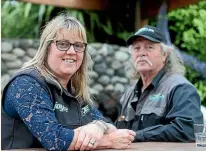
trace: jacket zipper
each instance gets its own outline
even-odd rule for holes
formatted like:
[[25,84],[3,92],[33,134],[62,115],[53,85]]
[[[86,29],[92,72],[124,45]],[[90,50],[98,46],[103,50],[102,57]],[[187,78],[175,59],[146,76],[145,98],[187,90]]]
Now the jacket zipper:
[[79,117],[81,127],[82,125],[82,120],[81,117],[82,119],[81,110],[81,102],[80,104],[79,100],[77,100],[77,104],[78,112],[80,116]]

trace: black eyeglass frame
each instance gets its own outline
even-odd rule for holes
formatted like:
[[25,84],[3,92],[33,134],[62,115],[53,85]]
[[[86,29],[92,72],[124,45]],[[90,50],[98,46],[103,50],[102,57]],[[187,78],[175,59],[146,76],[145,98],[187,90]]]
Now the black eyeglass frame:
[[[81,53],[85,51],[87,46],[87,43],[79,42],[71,43],[67,40],[52,40],[52,43],[53,41],[56,45],[56,48],[61,51],[68,51],[71,47],[72,45],[75,51],[76,52]],[[69,44],[69,47],[66,49],[59,48],[58,43],[61,42],[65,42]],[[75,44],[84,44],[84,50],[80,50],[80,51],[76,48]]]

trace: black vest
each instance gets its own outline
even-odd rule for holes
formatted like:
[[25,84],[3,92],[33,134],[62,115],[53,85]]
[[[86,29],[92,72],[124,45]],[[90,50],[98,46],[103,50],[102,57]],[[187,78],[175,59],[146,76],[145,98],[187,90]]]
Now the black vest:
[[35,69],[30,69],[19,72],[15,75],[14,76],[8,83],[4,89],[2,94],[1,127],[1,143],[2,149],[6,149],[29,148],[42,148],[42,146],[39,141],[35,138],[21,119],[16,119],[8,116],[5,112],[3,108],[5,93],[8,88],[9,84],[17,77],[21,75],[26,75],[31,77],[38,81],[38,82],[49,94],[53,102],[55,115],[59,123],[60,124],[64,127],[70,129],[74,129],[78,127],[86,124],[92,121],[92,117],[91,106],[90,106],[84,101],[77,100],[70,92],[66,91],[61,92],[59,88],[54,84],[51,83],[53,82],[49,82]]

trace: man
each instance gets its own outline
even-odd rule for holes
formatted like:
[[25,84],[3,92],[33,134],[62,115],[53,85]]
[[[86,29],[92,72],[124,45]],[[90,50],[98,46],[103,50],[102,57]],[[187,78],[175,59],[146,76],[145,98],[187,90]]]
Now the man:
[[200,98],[194,86],[183,76],[185,70],[183,62],[174,47],[165,45],[165,38],[162,32],[158,28],[147,25],[138,30],[138,31],[127,40],[127,44],[129,47],[129,51],[131,54],[131,59],[132,63],[129,67],[127,73],[130,73],[134,77],[139,78],[135,86],[133,86],[125,92],[120,100],[121,106],[122,104],[121,114],[116,123],[118,128],[128,128],[136,131],[136,135],[135,142],[144,141],[174,141],[187,142],[194,141],[194,136],[193,123],[203,123],[203,116],[200,109]]

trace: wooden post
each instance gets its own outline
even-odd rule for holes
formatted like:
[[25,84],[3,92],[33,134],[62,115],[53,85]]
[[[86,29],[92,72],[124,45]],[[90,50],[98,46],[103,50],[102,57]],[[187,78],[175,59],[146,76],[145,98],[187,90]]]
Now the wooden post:
[[145,26],[143,25],[148,25],[149,21],[148,19],[141,19],[140,24],[141,27]]
[[141,26],[140,22],[141,24],[141,14],[140,1],[138,0],[136,2],[135,15],[135,21],[134,26],[135,24],[135,30],[138,30]]
[[37,4],[41,4],[50,5],[61,7],[75,8],[78,9],[95,10],[102,10],[107,9],[109,2],[109,0],[18,0],[20,1],[29,2]]

